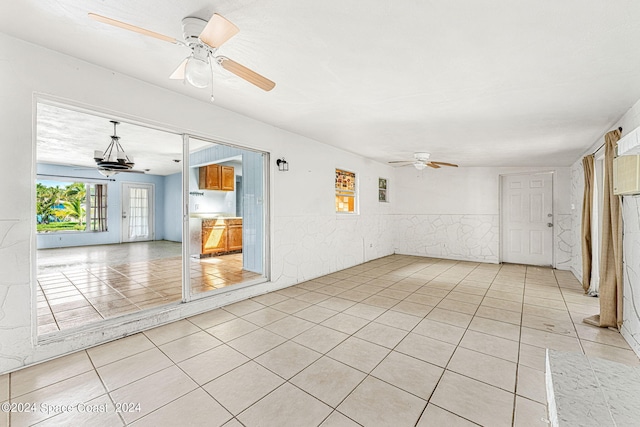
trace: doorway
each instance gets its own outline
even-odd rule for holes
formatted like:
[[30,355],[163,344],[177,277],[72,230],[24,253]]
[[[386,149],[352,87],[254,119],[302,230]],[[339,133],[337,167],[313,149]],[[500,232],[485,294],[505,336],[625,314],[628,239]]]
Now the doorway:
[[125,243],[143,241],[155,240],[154,223],[154,188],[153,184],[128,183],[122,183],[122,242]]
[[[37,252],[34,256],[37,327],[38,340],[42,342],[61,339],[57,332],[88,327],[104,320],[127,316],[140,316],[141,311],[152,310],[159,312],[169,307],[218,294],[223,299],[231,287],[245,287],[268,280],[268,154],[191,137],[176,130],[163,130],[138,122],[134,123],[109,114],[86,110],[47,99],[38,101],[36,116],[36,162],[37,180],[34,216]],[[205,258],[189,256],[189,244],[193,242],[188,225],[201,216],[197,233],[200,239],[208,224],[201,224],[214,214],[225,226],[224,252]],[[110,139],[112,120],[119,121],[118,134],[128,155],[136,160],[132,171],[105,172],[97,167],[96,154]],[[211,164],[219,165],[220,188],[216,190],[199,188],[198,177],[188,176]]]
[[501,175],[501,234],[502,262],[531,265],[553,266],[553,172],[540,173],[505,175]]
[[267,210],[264,202],[267,191],[266,172],[268,164],[268,155],[263,152],[221,144],[201,138],[188,136],[189,156],[187,182],[189,198],[187,225],[189,240],[188,257],[191,261],[189,274],[190,292],[189,298],[198,298],[227,290],[229,286],[245,286],[266,281],[265,259],[267,250],[266,234]]

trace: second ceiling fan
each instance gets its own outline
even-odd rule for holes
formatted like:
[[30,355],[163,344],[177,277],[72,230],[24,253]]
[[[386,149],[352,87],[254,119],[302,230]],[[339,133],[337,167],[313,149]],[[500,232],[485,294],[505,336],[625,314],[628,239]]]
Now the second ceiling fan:
[[441,166],[458,167],[458,165],[456,164],[444,162],[429,161],[430,157],[430,153],[424,152],[415,152],[414,155],[414,160],[406,161],[391,161],[387,163],[401,166],[405,166],[411,164],[418,170],[423,170],[426,166],[436,169],[443,167]]
[[222,16],[216,13],[207,21],[193,17],[184,18],[182,22],[184,42],[168,36],[111,18],[89,12],[89,17],[97,21],[148,36],[174,44],[185,46],[191,49],[191,53],[178,67],[169,78],[183,80],[198,88],[204,88],[212,84],[213,78],[213,62],[226,70],[268,92],[275,87],[275,83],[254,71],[224,56],[215,54],[219,47],[239,32],[239,28]]

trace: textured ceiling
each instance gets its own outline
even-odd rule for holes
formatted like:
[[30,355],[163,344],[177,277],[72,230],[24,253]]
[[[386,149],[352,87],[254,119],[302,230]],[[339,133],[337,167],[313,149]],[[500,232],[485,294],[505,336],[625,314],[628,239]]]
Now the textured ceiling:
[[433,160],[457,162],[462,166],[567,166],[589,147],[640,97],[640,51],[636,46],[640,36],[640,1],[567,0],[479,1],[455,2],[448,0],[369,1],[231,0],[141,0],[133,2],[118,0],[20,0],[0,3],[0,30],[8,34],[205,101],[209,99],[209,90],[198,90],[167,78],[188,53],[188,49],[89,20],[86,13],[95,12],[181,39],[181,19],[187,15],[207,19],[216,11],[235,23],[242,31],[222,47],[219,52],[255,70],[278,83],[274,90],[266,93],[222,70],[216,70],[215,102],[220,106],[328,144],[334,145],[383,162],[410,158],[414,151],[431,151]]
[[[98,116],[47,104],[39,103],[37,107],[37,162],[65,165],[94,169],[96,165],[93,157],[95,150],[105,151],[113,134],[112,118]],[[134,169],[157,175],[167,175],[182,172],[182,163],[173,161],[182,159],[182,136],[121,121],[117,126],[117,134],[120,138],[120,142],[126,153],[134,159]],[[192,138],[190,142],[190,151],[194,151],[213,144]]]

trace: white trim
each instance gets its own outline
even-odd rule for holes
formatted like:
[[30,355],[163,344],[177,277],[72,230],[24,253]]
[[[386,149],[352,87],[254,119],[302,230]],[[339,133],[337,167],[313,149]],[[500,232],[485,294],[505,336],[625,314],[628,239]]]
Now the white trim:
[[183,261],[182,266],[182,302],[187,303],[191,301],[190,268],[190,235],[189,194],[190,166],[189,161],[190,157],[189,144],[189,135],[185,133],[182,136],[183,143],[182,162],[182,203],[181,207],[182,217],[182,257]]

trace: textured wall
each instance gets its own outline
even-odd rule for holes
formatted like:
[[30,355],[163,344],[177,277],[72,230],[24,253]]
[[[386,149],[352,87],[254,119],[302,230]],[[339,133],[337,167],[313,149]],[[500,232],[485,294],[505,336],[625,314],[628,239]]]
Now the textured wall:
[[499,262],[498,250],[499,246],[499,232],[498,215],[478,214],[457,215],[445,214],[433,215],[395,215],[396,232],[395,247],[397,253],[409,254],[434,257],[495,263]]
[[638,355],[640,355],[640,196],[626,196],[623,201],[624,238],[623,242],[624,268],[623,309],[623,334],[627,341]]
[[[622,335],[640,357],[640,214],[640,196],[624,196],[622,200],[623,212],[623,256],[624,260],[623,293],[623,325],[621,331]],[[571,168],[571,200],[575,207],[572,213],[572,223],[571,234],[575,242],[570,263],[571,269],[580,281],[582,277],[581,240],[580,242],[582,201],[584,189],[583,169],[581,164],[582,158],[578,158]],[[623,137],[632,130],[640,126],[640,100],[623,115],[618,122],[612,125],[609,129],[614,129],[620,126],[623,127]],[[605,138],[599,137],[585,154],[590,153],[601,146]]]
[[554,232],[554,264],[559,269],[569,269],[574,244],[570,203],[570,168],[528,168],[480,167],[416,171],[410,167],[400,169],[397,175],[402,186],[390,194],[397,203],[394,224],[396,228],[394,246],[397,253],[496,263],[500,261],[499,247],[500,243],[500,175],[553,171]]
[[[363,247],[363,238],[378,233],[383,241],[390,241],[388,223],[383,217],[390,214],[392,204],[377,203],[377,177],[384,176],[393,180],[394,172],[392,168],[242,116],[214,105],[177,94],[91,64],[0,34],[0,106],[0,124],[4,131],[3,155],[11,159],[0,171],[0,198],[10,201],[0,213],[0,373],[41,361],[226,304],[279,288],[361,262],[363,252],[368,259],[392,253],[392,244],[384,245],[377,239],[366,239],[367,247]],[[37,342],[34,309],[36,298],[33,274],[35,270],[34,179],[33,107],[34,94],[43,94],[94,110],[115,112],[122,118],[159,124],[178,133],[183,129],[225,143],[240,145],[271,153],[269,194],[256,194],[256,203],[264,203],[264,196],[271,200],[271,236],[273,281],[169,308],[161,313],[137,315],[110,321],[108,327],[97,327]],[[358,172],[361,194],[361,217],[338,218],[334,212],[333,178],[336,166]],[[285,154],[291,165],[290,172],[276,172],[274,161]],[[296,263],[295,269],[289,268],[292,262]],[[303,256],[303,261],[291,259]],[[357,256],[350,256],[357,249]]]
[[574,243],[572,247],[571,258],[569,265],[571,270],[580,282],[582,279],[582,265],[581,232],[581,224],[582,208],[584,188],[584,179],[582,163],[582,159],[578,159],[571,167],[571,202],[574,209],[571,212],[572,223],[571,224],[571,237]]

